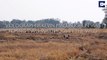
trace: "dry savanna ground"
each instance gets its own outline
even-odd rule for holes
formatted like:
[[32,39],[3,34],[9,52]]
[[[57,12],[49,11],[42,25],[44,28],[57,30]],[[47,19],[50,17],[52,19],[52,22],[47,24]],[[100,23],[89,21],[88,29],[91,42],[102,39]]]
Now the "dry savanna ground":
[[28,28],[30,29],[0,29],[0,60],[107,60],[107,29],[64,29],[62,28],[58,29],[52,28],[48,29],[48,28],[43,29],[43,28],[32,29]]

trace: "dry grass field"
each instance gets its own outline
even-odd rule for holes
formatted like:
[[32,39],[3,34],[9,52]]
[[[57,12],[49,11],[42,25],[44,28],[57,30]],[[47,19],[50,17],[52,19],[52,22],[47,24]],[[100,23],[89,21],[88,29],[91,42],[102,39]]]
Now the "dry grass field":
[[41,28],[36,29],[32,29],[28,28],[30,29],[0,29],[0,60],[107,60],[107,29],[70,29],[56,28],[58,29],[53,28],[47,29],[49,28],[42,29],[44,28],[39,29]]

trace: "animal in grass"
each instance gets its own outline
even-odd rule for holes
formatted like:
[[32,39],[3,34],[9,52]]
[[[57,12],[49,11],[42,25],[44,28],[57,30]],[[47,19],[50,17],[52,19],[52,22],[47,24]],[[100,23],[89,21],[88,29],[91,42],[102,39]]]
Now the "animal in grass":
[[70,37],[70,35],[68,34],[64,34],[64,36],[62,36],[66,39],[69,39]]

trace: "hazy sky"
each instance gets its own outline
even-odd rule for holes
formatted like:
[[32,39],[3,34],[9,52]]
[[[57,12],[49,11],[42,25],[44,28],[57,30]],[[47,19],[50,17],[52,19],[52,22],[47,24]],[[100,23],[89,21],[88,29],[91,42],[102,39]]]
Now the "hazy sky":
[[85,19],[95,21],[99,21],[101,22],[104,17],[104,12],[101,10],[103,9],[98,7],[98,1],[100,0],[0,0],[0,20],[7,20],[9,21],[13,19],[31,20],[35,20],[49,18],[58,18],[65,21],[74,22],[81,21]]

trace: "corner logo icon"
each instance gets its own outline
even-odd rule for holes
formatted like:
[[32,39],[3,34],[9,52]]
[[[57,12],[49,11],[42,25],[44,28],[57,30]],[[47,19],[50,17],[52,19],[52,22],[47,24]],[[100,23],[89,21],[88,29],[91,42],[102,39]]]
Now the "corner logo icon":
[[103,7],[101,8],[105,7],[105,1],[99,1],[98,3],[99,7]]

